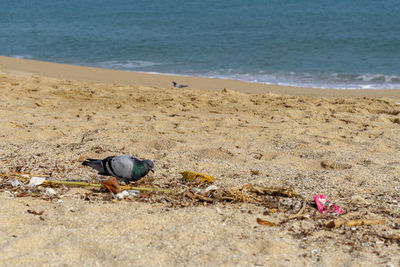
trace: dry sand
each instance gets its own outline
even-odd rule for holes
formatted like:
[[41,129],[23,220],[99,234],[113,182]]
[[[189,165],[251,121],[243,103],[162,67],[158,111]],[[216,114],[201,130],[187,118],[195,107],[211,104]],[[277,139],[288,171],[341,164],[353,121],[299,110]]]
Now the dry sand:
[[[400,262],[400,174],[400,119],[399,90],[377,91],[325,90],[271,86],[223,80],[155,75],[96,69],[0,57],[0,173],[0,266],[94,266],[136,265],[141,266],[182,265],[233,266],[398,266]],[[76,179],[94,181],[100,177],[76,160],[79,156],[99,158],[125,153],[155,161],[155,173],[143,179],[142,183],[155,187],[181,189],[178,200],[167,195],[147,196],[118,201],[105,191],[77,188],[55,188],[58,196],[46,198],[41,187],[34,194],[18,197],[13,193],[16,189],[7,184],[8,174],[17,171],[49,175],[60,180]],[[256,218],[278,223],[298,212],[300,200],[282,197],[270,198],[270,205],[236,201],[207,203],[192,200],[182,193],[191,185],[181,181],[179,171],[196,171],[215,176],[217,188],[226,190],[251,184],[255,185],[292,187],[309,201],[303,216],[275,227],[268,227],[257,224]],[[384,225],[327,228],[324,223],[337,218],[320,214],[311,204],[316,193],[325,195],[346,211],[341,217],[347,219],[385,219]],[[186,89],[174,89],[169,85],[172,79],[191,85]],[[41,216],[32,214],[27,210],[44,212]]]

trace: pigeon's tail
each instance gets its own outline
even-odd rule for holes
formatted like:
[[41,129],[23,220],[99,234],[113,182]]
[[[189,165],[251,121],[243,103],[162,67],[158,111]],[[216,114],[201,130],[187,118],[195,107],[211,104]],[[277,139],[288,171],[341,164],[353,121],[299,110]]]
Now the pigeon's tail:
[[86,166],[88,166],[96,170],[100,173],[105,173],[105,171],[102,160],[94,159],[88,159],[82,162],[82,164]]

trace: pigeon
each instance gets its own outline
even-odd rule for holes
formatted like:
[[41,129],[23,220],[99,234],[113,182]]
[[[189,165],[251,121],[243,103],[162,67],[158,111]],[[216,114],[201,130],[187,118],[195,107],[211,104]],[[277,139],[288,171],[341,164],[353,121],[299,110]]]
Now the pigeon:
[[83,165],[88,166],[98,171],[100,175],[110,176],[114,176],[120,181],[127,183],[131,182],[135,182],[139,180],[146,175],[150,171],[154,172],[154,163],[150,160],[140,160],[134,157],[125,155],[121,155],[117,156],[111,156],[104,159],[88,159],[82,162]]
[[174,81],[172,82],[174,87],[181,88],[188,87],[188,85],[184,85],[179,83],[177,83]]

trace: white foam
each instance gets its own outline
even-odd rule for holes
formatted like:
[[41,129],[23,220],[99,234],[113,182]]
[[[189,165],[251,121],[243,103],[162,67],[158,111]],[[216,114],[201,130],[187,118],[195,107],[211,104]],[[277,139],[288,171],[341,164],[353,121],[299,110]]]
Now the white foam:
[[14,55],[10,56],[12,57],[20,59],[32,59],[33,57],[29,55]]
[[145,68],[157,65],[161,64],[160,63],[138,60],[133,60],[117,61],[113,60],[111,61],[107,61],[99,62],[91,65],[98,67],[122,70],[135,70],[139,68]]
[[221,71],[211,72],[207,72],[202,75],[194,75],[197,76],[201,76],[215,78],[232,79],[237,80],[267,84],[273,84],[285,86],[291,86],[313,88],[340,89],[400,89],[400,76],[377,74],[367,74],[359,75],[336,73],[306,73],[284,72],[269,73],[261,71],[250,73],[235,73],[232,69],[225,72]]

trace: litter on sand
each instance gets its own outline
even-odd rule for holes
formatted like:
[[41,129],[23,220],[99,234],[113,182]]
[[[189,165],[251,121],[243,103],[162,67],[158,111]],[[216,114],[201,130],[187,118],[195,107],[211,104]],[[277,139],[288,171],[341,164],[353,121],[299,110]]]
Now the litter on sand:
[[385,220],[378,219],[372,220],[363,219],[353,220],[347,220],[340,219],[336,220],[333,220],[326,223],[325,226],[328,228],[337,228],[343,225],[346,227],[362,226],[367,225],[372,225],[385,224]]
[[338,215],[343,213],[343,210],[338,207],[328,200],[324,194],[320,194],[322,195],[314,195],[315,204],[316,204],[318,209],[320,213],[333,213]]
[[258,218],[256,219],[258,224],[265,226],[274,227],[278,225],[272,222],[268,221]]
[[114,177],[112,177],[101,183],[108,191],[114,194],[116,194],[120,192],[119,184],[118,183],[116,178]]
[[127,197],[131,196],[135,196],[139,194],[140,192],[136,190],[125,190],[121,192],[117,194],[116,193],[116,197],[119,199],[125,199]]
[[[50,178],[35,176],[31,176],[28,186],[30,187],[43,186],[54,186],[59,185],[77,187],[90,187],[105,188],[109,191],[115,194],[122,190],[134,190],[139,191],[158,192],[169,193],[172,191],[168,189],[159,188],[155,188],[137,187],[129,185],[119,185],[115,177],[109,179],[102,183],[96,184],[98,183],[92,183],[76,181],[65,181],[53,180]],[[28,175],[23,177],[30,177]],[[22,175],[17,175],[20,176]]]
[[189,171],[185,171],[180,173],[182,175],[182,179],[187,181],[198,182],[202,182],[206,183],[211,184],[215,181],[215,178],[211,176],[205,174]]
[[43,184],[46,180],[46,178],[44,177],[37,177],[35,176],[31,178],[29,183],[28,186],[31,187],[37,186]]

